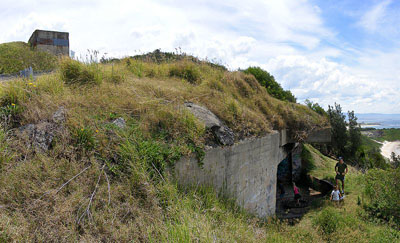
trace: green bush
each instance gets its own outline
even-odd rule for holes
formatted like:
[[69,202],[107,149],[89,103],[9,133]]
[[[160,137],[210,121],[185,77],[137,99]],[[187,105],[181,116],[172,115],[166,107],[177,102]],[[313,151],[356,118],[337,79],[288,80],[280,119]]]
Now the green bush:
[[327,112],[318,104],[320,103],[315,103],[311,101],[308,98],[307,100],[306,98],[305,103],[307,106],[308,107],[312,110],[319,114],[324,116],[328,116]]
[[65,83],[70,84],[99,84],[101,81],[101,74],[97,67],[97,64],[93,63],[94,64],[86,64],[67,58],[62,60],[60,68],[62,77]]
[[12,42],[0,44],[0,74],[11,74],[16,73],[28,67],[32,67],[34,71],[48,71],[52,70],[56,67],[57,61],[57,57],[49,53],[35,50],[31,50],[28,44],[23,42]]
[[316,226],[327,236],[338,231],[342,226],[344,219],[343,217],[338,211],[331,207],[327,207],[322,210],[316,217],[313,221],[314,226]]
[[250,67],[243,71],[243,72],[247,74],[252,74],[262,86],[266,88],[269,94],[274,97],[281,100],[285,100],[291,102],[296,102],[296,99],[292,93],[288,90],[284,90],[279,83],[275,81],[275,78],[266,71],[262,69],[259,67]]
[[182,78],[192,84],[199,84],[201,81],[201,73],[198,67],[198,66],[191,62],[185,61],[183,62],[179,62],[171,66],[170,71],[169,69],[169,74],[171,77],[173,76]]
[[376,169],[369,170],[364,179],[364,183],[365,187],[364,192],[368,200],[364,205],[367,210],[377,217],[387,220],[395,222],[400,225],[400,168],[395,169],[390,169],[386,170]]

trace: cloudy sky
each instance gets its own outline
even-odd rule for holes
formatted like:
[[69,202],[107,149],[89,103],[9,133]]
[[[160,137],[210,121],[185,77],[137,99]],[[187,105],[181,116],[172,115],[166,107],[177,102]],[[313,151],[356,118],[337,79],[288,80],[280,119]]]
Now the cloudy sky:
[[221,63],[233,70],[250,66],[259,66],[269,71],[285,89],[290,89],[301,103],[307,98],[326,107],[337,102],[346,110],[354,110],[358,113],[400,113],[400,1],[390,0],[239,0],[224,1],[206,0],[202,1],[168,0],[65,0],[61,1],[53,0],[0,0],[0,43],[14,41],[27,41],[34,29],[46,29],[70,32],[70,48],[78,53],[85,53],[87,49],[94,49],[112,56],[127,56],[154,50],[160,48],[164,51],[173,51],[179,47],[185,52]]

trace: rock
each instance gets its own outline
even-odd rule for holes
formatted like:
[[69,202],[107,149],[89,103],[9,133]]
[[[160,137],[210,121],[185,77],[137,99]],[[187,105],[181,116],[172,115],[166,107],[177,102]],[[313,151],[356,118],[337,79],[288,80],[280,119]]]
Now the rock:
[[52,118],[53,122],[60,124],[61,123],[65,122],[66,118],[66,110],[65,108],[61,106],[53,115]]
[[59,133],[60,133],[63,128],[62,123],[64,123],[66,119],[66,110],[64,107],[60,107],[53,115],[51,121],[42,121],[37,124],[28,124],[19,128],[17,131],[16,136],[23,140],[28,148],[33,147],[36,152],[41,152],[49,150],[52,144],[54,137]]
[[212,130],[215,136],[222,145],[233,145],[234,143],[234,135],[233,131],[229,128],[225,126],[220,126],[222,127],[213,127]]
[[192,114],[205,124],[206,128],[210,129],[215,126],[219,127],[223,126],[223,124],[216,115],[206,108],[195,104],[190,102],[185,102],[184,104],[192,113]]
[[26,141],[28,147],[33,147],[37,151],[48,151],[51,146],[51,144],[56,134],[60,128],[57,124],[48,122],[41,122],[37,124],[29,124],[19,128],[19,133],[17,136],[21,138]]
[[185,102],[185,107],[191,111],[194,116],[204,123],[206,128],[212,131],[213,135],[220,144],[225,145],[233,145],[234,141],[235,135],[231,129],[225,125],[223,123],[215,114],[206,108],[190,102]]
[[125,128],[126,124],[125,120],[123,119],[125,118],[120,117],[111,122],[113,124],[118,127],[122,129]]

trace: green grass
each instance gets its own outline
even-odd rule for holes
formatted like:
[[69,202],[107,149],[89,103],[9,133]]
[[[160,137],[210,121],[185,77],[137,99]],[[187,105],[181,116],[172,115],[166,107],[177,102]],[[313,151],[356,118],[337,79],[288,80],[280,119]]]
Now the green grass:
[[[300,227],[303,225],[311,226],[308,230],[316,229],[324,241],[349,242],[395,242],[400,240],[400,233],[388,223],[380,220],[371,215],[368,211],[365,211],[363,206],[367,201],[364,194],[365,186],[365,180],[364,175],[349,165],[349,172],[346,176],[345,186],[346,197],[343,205],[338,206],[326,200],[323,204],[322,208],[318,208],[310,211],[296,227]],[[303,147],[311,154],[312,161],[315,166],[311,171],[310,174],[318,178],[323,178],[334,181],[335,172],[334,167],[337,161],[331,159],[323,155],[317,150],[308,144]]]
[[23,42],[12,42],[0,44],[0,74],[13,74],[18,72],[28,67],[32,67],[34,71],[50,71],[56,68],[57,63],[57,59],[54,55],[44,52],[31,50],[28,44]]
[[[203,124],[181,106],[186,101],[191,101],[208,107],[238,134],[246,136],[263,135],[273,129],[289,127],[295,130],[304,130],[326,126],[326,119],[302,105],[285,102],[272,98],[252,76],[237,72],[231,72],[199,62],[185,66],[189,60],[155,63],[126,58],[119,63],[98,65],[94,71],[100,82],[71,82],[70,75],[62,75],[66,69],[60,68],[58,73],[39,77],[32,83],[16,80],[1,84],[0,90],[0,106],[7,110],[11,104],[18,105],[18,112],[12,114],[13,123],[4,120],[0,135],[0,206],[0,240],[22,242],[73,242],[77,241],[90,242],[264,242],[321,242],[328,241],[327,233],[340,241],[355,241],[364,242],[384,239],[394,241],[399,236],[383,223],[369,221],[360,216],[361,209],[357,204],[358,191],[357,174],[352,168],[348,179],[349,193],[345,208],[334,208],[334,214],[339,214],[344,223],[329,229],[331,209],[320,217],[320,209],[310,212],[297,224],[292,226],[274,219],[261,220],[247,214],[228,198],[218,197],[214,190],[204,187],[184,188],[177,185],[170,175],[168,168],[183,155],[202,152],[207,134]],[[62,105],[67,111],[67,120],[49,152],[38,154],[12,133],[18,126],[51,120],[51,116]],[[310,172],[318,177],[332,177],[334,161],[322,156],[318,151],[307,145],[315,166]],[[80,77],[81,72],[92,64],[72,63],[78,66],[72,79],[87,80],[87,76]],[[122,116],[126,121],[126,127],[121,129],[110,124],[112,120]],[[197,74],[186,75],[193,67],[200,72],[198,78],[191,82]],[[56,190],[72,178],[71,182],[61,189]]]

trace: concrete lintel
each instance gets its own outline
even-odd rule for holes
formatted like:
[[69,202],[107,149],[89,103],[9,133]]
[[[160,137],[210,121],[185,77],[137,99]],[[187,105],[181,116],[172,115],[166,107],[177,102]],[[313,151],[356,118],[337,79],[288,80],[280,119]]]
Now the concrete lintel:
[[[331,143],[331,129],[329,128],[325,128],[323,129],[315,130],[308,133],[307,136],[307,138],[302,142],[311,143],[321,143],[323,144],[327,143]],[[293,134],[289,132],[288,133],[286,142],[289,143],[294,143],[299,142],[295,140]]]
[[280,130],[279,133],[280,134],[279,145],[281,147],[288,143],[288,133],[286,129],[282,130]]
[[308,136],[306,140],[307,143],[331,143],[331,129],[329,128],[324,128],[326,129],[322,129],[311,132]]

